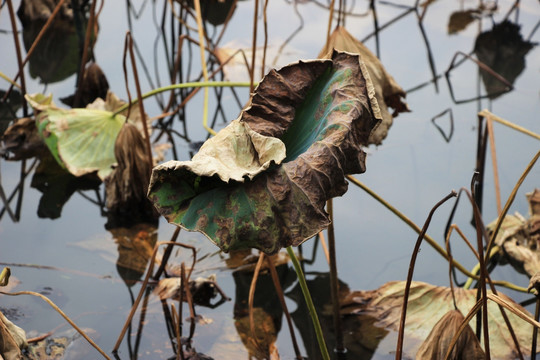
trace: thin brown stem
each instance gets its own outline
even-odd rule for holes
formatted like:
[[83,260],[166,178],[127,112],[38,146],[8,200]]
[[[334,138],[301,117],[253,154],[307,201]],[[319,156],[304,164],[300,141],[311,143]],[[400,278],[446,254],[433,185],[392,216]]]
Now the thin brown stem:
[[272,256],[266,256],[269,266],[271,275],[278,297],[286,318],[296,358],[299,360],[302,360],[303,358],[300,352],[293,326],[292,320],[285,301],[283,290],[281,286],[274,262]]
[[221,31],[219,35],[214,43],[216,47],[217,47],[221,40],[224,34],[230,20],[236,8],[238,0],[234,0],[234,2],[231,7],[223,25]]
[[496,151],[495,144],[495,140],[492,121],[490,117],[487,117],[487,135],[489,138],[492,163],[494,180],[495,190],[497,209],[497,214],[500,215],[502,210],[499,179],[497,161]]
[[181,320],[180,321],[180,317],[178,314],[174,305],[174,303],[171,303],[171,315],[172,325],[174,329],[176,341],[177,341],[177,348],[176,359],[179,360],[184,360],[183,351],[181,344],[181,337],[180,326],[179,324]]
[[508,211],[516,196],[517,192],[532,168],[533,168],[536,162],[540,156],[540,149],[527,166],[524,172],[523,172],[508,198],[502,211],[497,220],[497,222],[486,249],[486,253],[488,256],[493,245],[499,230],[506,215]]
[[327,202],[327,209],[331,221],[328,228],[330,269],[330,282],[334,325],[335,331],[335,338],[336,344],[335,346],[336,352],[342,354],[346,352],[343,339],[343,332],[341,320],[339,294],[339,282],[337,270],[336,249],[334,229],[333,204],[333,200],[330,198]]
[[40,298],[46,302],[66,320],[74,329],[78,332],[106,359],[110,360],[110,357],[80,328],[52,301],[47,297],[39,293],[31,291],[23,291],[12,293],[4,292],[0,291],[0,294],[12,296],[26,295],[30,295],[35,296]]
[[[533,330],[532,338],[531,351],[531,360],[536,360],[537,348],[538,327],[534,327]],[[540,298],[538,295],[536,299],[535,314],[535,321],[539,322],[540,314]]]
[[[13,33],[15,46],[16,50],[16,55],[19,71],[17,75],[13,80],[13,82],[16,82],[20,74],[21,77],[21,88],[23,97],[26,93],[26,89],[24,71],[23,71],[25,63],[22,59],[22,53],[19,39],[18,34],[17,24],[14,11],[12,2],[11,0],[7,0],[8,8],[9,15]],[[28,111],[27,102],[23,100],[23,116],[26,117],[28,116]],[[7,98],[13,87],[12,84],[2,99],[2,103],[6,101]]]
[[[179,331],[181,335],[183,331],[183,304],[185,300],[185,296],[186,292],[185,293],[184,288],[186,285],[183,280],[182,273],[182,267],[181,269],[181,275],[180,282],[181,280],[180,294],[178,306],[179,308],[179,321],[178,319],[179,327]],[[178,342],[178,347],[180,352],[182,352],[183,357],[183,353],[181,339],[180,337],[180,342]]]
[[183,262],[181,265],[181,278],[182,282],[185,292],[187,302],[190,313],[190,330],[189,339],[191,340],[194,334],[196,313],[193,302],[193,298],[190,289],[188,279],[185,274],[185,266]]
[[93,0],[91,5],[90,12],[89,20],[87,26],[83,48],[83,50],[79,72],[77,87],[74,98],[73,107],[81,107],[80,100],[82,89],[84,82],[84,77],[87,60],[88,56],[89,48],[94,46],[90,46],[90,43],[94,28],[94,24],[96,21],[95,16],[95,9],[97,0]]
[[32,343],[36,343],[41,341],[52,335],[54,333],[51,331],[49,332],[48,332],[39,336],[31,338],[28,338],[27,341],[29,344]]
[[422,230],[418,237],[412,254],[408,272],[406,286],[404,292],[401,316],[400,320],[395,360],[401,360],[402,356],[403,345],[405,324],[408,300],[414,269],[416,258],[425,234],[429,226],[432,216],[438,207],[451,198],[457,195],[456,191],[452,191],[434,206],[431,210],[422,229]]
[[26,172],[26,159],[21,160],[20,179],[20,184],[21,182],[20,190],[18,194],[18,196],[15,211],[15,217],[19,222],[22,208],[22,204],[25,185],[25,181],[26,177],[24,175]]
[[265,75],[265,69],[266,57],[268,42],[268,29],[267,16],[267,12],[268,0],[264,0],[263,15],[264,37],[264,43],[262,60],[261,67],[261,80]]
[[257,34],[258,16],[259,0],[255,0],[254,5],[253,29],[252,42],[252,58],[250,70],[250,93],[252,93],[254,89],[254,71],[256,63],[256,56]]
[[112,351],[117,352],[119,347],[126,332],[131,322],[141,300],[143,296],[145,290],[148,284],[150,277],[153,272],[156,256],[159,246],[172,244],[175,246],[187,246],[179,243],[171,242],[157,242],[154,248],[147,271],[142,283],[141,288],[137,297],[133,305]]
[[[470,199],[473,210],[474,220],[477,236],[477,249],[480,261],[479,260],[480,268],[480,276],[478,290],[480,299],[482,302],[482,322],[484,342],[484,348],[486,359],[490,360],[491,356],[490,352],[489,335],[488,319],[487,296],[487,279],[488,275],[486,265],[486,260],[484,257],[483,239],[482,232],[483,227],[480,210],[470,193],[466,192]],[[478,332],[477,335],[479,337]]]
[[7,212],[9,216],[13,222],[17,222],[17,218],[13,212],[12,211],[8,200],[4,192],[3,188],[0,183],[0,198],[3,202],[4,204],[4,208]]
[[[173,245],[168,245],[162,257],[160,265],[153,277],[153,280],[158,280],[164,271],[167,263],[172,253]],[[170,242],[175,243],[176,243],[178,237],[181,229],[180,227],[176,227],[176,228],[171,238]],[[194,248],[193,249],[194,256],[196,256],[196,252]]]
[[324,235],[323,231],[321,231],[320,233],[319,231],[319,236],[323,250],[326,259],[328,264],[330,265],[330,257],[328,248]]
[[254,270],[254,272],[251,284],[249,291],[248,299],[249,319],[250,330],[252,335],[253,341],[256,347],[262,352],[263,350],[261,349],[256,337],[254,318],[254,299],[256,287],[257,282],[259,274],[263,264],[264,258],[264,253],[260,252],[259,258]]
[[494,121],[511,128],[522,133],[532,137],[538,140],[540,140],[540,134],[535,133],[525,128],[515,124],[509,121],[499,117],[493,114],[489,111],[486,108],[478,113],[478,116],[488,118]]
[[[25,58],[22,62],[22,66],[19,66],[19,70],[15,77],[13,78],[13,82],[16,82],[21,76],[21,86],[23,90],[23,96],[26,92],[25,90],[24,79],[24,75],[23,68],[26,64],[30,58],[30,57],[39,43],[59,12],[62,7],[65,0],[59,0],[55,8],[38,34],[27,53]],[[5,102],[7,98],[13,89],[13,85],[11,85],[3,97],[1,102]],[[18,31],[14,31],[13,33],[17,38],[15,41],[16,47],[19,47],[20,52],[20,47],[18,44]],[[8,8],[12,8],[11,0],[7,0]],[[14,19],[13,15],[12,22],[12,26],[15,26]],[[12,10],[10,10],[10,18],[11,14]]]
[[[478,251],[473,253],[478,257],[481,273],[480,280],[480,287],[481,287],[485,297],[484,303],[486,310],[483,309],[483,319],[485,331],[484,332],[484,342],[486,337],[489,337],[488,331],[487,310],[487,300],[488,296],[487,291],[487,285],[488,283],[493,294],[498,295],[497,291],[487,269],[486,264],[488,260],[489,260],[488,253],[484,259],[488,259],[484,261],[482,242],[482,236],[487,243],[489,238],[481,216],[479,208],[473,198],[473,195],[465,189],[464,189],[473,209],[473,210],[477,232],[477,236],[481,238],[477,240],[478,246]],[[517,337],[506,313],[503,306],[499,305],[499,308],[513,342],[516,350],[520,359],[524,359]],[[484,345],[487,353],[489,350],[489,343]],[[491,354],[486,354],[487,358],[489,358]]]
[[146,148],[150,170],[153,166],[153,162],[150,138],[144,105],[142,98],[142,94],[140,86],[136,62],[133,49],[133,42],[130,31],[127,31],[126,38],[128,43],[128,47],[133,73],[134,80],[136,87],[138,103],[141,117],[142,125],[145,137],[146,143]]
[[332,24],[334,13],[335,0],[331,0],[331,2],[329,6],[329,17],[327,31],[326,41],[328,42],[328,41],[330,37],[332,26]]

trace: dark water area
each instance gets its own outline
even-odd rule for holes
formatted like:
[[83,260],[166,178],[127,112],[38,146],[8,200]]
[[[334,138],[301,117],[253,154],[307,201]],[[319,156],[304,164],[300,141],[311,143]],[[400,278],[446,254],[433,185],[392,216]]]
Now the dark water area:
[[[374,16],[368,1],[346,2],[345,28],[378,55],[386,69],[407,92],[407,102],[412,112],[399,114],[382,145],[367,148],[367,172],[355,176],[421,227],[432,207],[453,189],[469,188],[476,161],[479,111],[485,109],[539,135],[540,131],[540,30],[540,4],[536,1],[510,1],[484,2],[484,10],[480,10],[476,1],[435,1],[427,6],[410,1],[397,2],[375,1],[376,21],[381,30],[375,34]],[[21,183],[21,169],[31,170],[33,158],[23,161],[0,160],[0,184],[7,197],[22,183],[23,192],[19,221],[13,222],[6,211],[0,219],[0,267],[11,266],[13,288],[9,291],[31,290],[48,296],[110,355],[141,285],[148,252],[156,241],[170,241],[176,228],[160,218],[157,228],[138,227],[128,236],[125,230],[106,228],[107,219],[102,210],[103,186],[88,185],[77,191],[68,180],[46,180],[40,184],[33,168],[27,178]],[[371,290],[393,280],[405,280],[417,233],[361,189],[350,183],[348,193],[334,200],[334,218],[339,278],[345,290]],[[170,2],[130,1],[104,1],[93,55],[106,76],[112,91],[121,99],[127,100],[122,58],[126,30],[133,32],[142,93],[171,83],[168,73],[179,28],[180,7],[176,3],[172,12]],[[235,268],[235,259],[217,248],[201,234],[181,231],[177,241],[196,247],[198,256],[191,278],[214,276],[226,295],[232,299],[214,308],[195,306],[202,320],[196,324],[192,345],[199,352],[216,359],[248,358],[250,345],[246,345],[247,298],[253,272]],[[280,67],[297,60],[316,58],[326,41],[329,12],[327,2],[277,1],[268,3],[268,67]],[[45,46],[25,68],[27,93],[52,93],[56,103],[75,91],[77,67],[70,58],[59,64],[62,54],[78,46],[78,37],[44,35]],[[119,350],[118,358],[161,359],[174,358],[175,337],[168,331],[167,316],[157,295],[145,296],[146,313],[137,312]],[[539,140],[494,122],[500,190],[503,205],[527,165],[540,148]],[[31,338],[54,330],[52,337],[73,337],[70,326],[42,300],[29,296],[11,297],[0,295],[0,310]],[[292,341],[268,272],[261,274],[255,297],[255,306],[264,310],[257,319],[278,334],[274,344],[282,359],[294,359]],[[295,326],[302,354],[312,360],[321,358],[291,263],[278,266],[278,272]],[[173,130],[188,135],[189,141],[175,136],[175,151],[166,151],[165,159],[188,160],[207,134],[202,125],[203,91],[191,99],[183,112],[185,127],[177,116]],[[328,265],[320,244],[312,239],[303,244],[304,268],[317,307],[322,311],[330,307]],[[254,1],[239,1],[220,42],[221,47],[251,49]],[[350,342],[349,359],[393,359],[396,340],[396,333],[380,334],[372,348],[355,339],[359,325],[347,321],[345,332]],[[219,97],[212,89],[209,106],[210,120],[217,112],[216,131],[237,117],[249,94],[247,88],[238,88],[235,95],[226,88]],[[413,279],[448,287],[448,262],[425,243],[419,254]],[[7,3],[0,10],[0,72],[13,79],[18,69]],[[488,149],[484,178],[483,219],[487,224],[497,218],[494,177]],[[528,205],[525,195],[540,186],[540,167],[537,163],[523,183],[508,213],[518,212],[528,218]],[[183,51],[184,82],[198,80],[200,71],[199,47],[185,43]],[[444,247],[444,230],[453,205],[445,203],[434,216],[428,233]],[[476,239],[471,207],[462,198],[454,219],[469,239]],[[527,288],[528,278],[507,265],[495,267],[491,277]],[[100,355],[79,337],[66,350],[65,359],[95,359]],[[476,265],[476,259],[467,246],[456,238],[452,250],[454,257],[469,270]],[[145,100],[145,109],[150,118],[161,114],[169,98],[164,95]],[[463,53],[487,63],[514,86],[510,89],[492,76],[479,72],[479,66]],[[502,288],[498,289],[518,302],[530,300],[532,295]],[[174,251],[171,266],[191,261],[188,251]],[[215,41],[223,26],[206,23],[207,35]],[[247,81],[244,69],[228,73],[230,81]],[[262,49],[264,32],[260,10],[257,44]],[[196,22],[190,16],[188,35],[197,39]],[[331,317],[322,316],[323,328],[332,329]],[[136,94],[131,70],[128,70],[131,96]],[[0,90],[6,91],[10,83],[0,78]],[[10,120],[1,119],[0,129],[3,133]],[[460,15],[469,20],[459,23],[451,18]],[[189,321],[184,321],[184,337],[189,331]],[[15,211],[18,192],[10,205]],[[333,335],[329,329],[326,335],[332,345]],[[183,318],[190,316],[184,304]],[[29,49],[25,39],[22,53]],[[443,135],[452,132],[448,142]],[[459,282],[467,279],[458,273]],[[20,107],[16,117],[23,117]],[[13,1],[17,10],[21,2]],[[168,142],[164,136],[158,143]]]

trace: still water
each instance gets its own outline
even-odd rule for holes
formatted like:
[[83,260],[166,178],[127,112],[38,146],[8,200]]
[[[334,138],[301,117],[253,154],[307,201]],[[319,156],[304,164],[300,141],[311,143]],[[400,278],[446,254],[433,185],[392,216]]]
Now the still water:
[[[513,90],[492,99],[485,98],[463,103],[459,101],[487,94],[475,63],[467,60],[446,75],[455,53],[471,53],[480,34],[507,20],[526,42],[539,43],[540,4],[536,1],[521,1],[516,9],[513,1],[483,2],[486,8],[499,7],[481,13],[477,1],[434,1],[425,9],[411,1],[395,3],[375,1],[376,19],[381,31],[374,36],[374,18],[367,1],[346,2],[345,28],[378,55],[387,70],[408,93],[406,99],[412,112],[399,115],[382,145],[368,148],[367,172],[356,177],[421,226],[433,205],[453,189],[469,186],[474,171],[478,129],[477,112],[483,108],[532,131],[540,134],[540,51],[536,44],[513,60],[501,54],[518,54],[521,50],[508,43],[494,47],[492,57],[500,56],[498,67],[514,69]],[[44,195],[31,185],[32,173],[26,178],[19,222],[13,222],[5,213],[0,222],[0,263],[10,265],[15,286],[11,291],[32,290],[48,296],[107,352],[112,350],[141,284],[123,268],[125,245],[119,232],[106,230],[101,207],[89,201],[100,199],[92,189],[74,193],[61,209],[61,216],[53,220],[37,213]],[[346,195],[333,201],[339,277],[352,290],[375,289],[388,281],[405,279],[417,234],[364,191],[351,184]],[[112,90],[121,98],[127,99],[122,62],[125,33],[130,28],[138,50],[139,75],[143,92],[170,83],[168,69],[179,24],[168,2],[139,1],[105,1],[99,17],[99,32],[94,49],[95,59],[105,74]],[[192,277],[216,275],[217,283],[231,299],[214,309],[199,306],[195,309],[206,321],[196,325],[193,344],[197,351],[217,359],[248,358],[248,351],[241,339],[241,318],[246,309],[251,273],[231,270],[229,258],[200,234],[181,231],[179,241],[197,247],[199,260]],[[268,65],[279,67],[296,60],[315,58],[326,41],[329,14],[327,2],[275,1],[268,3]],[[163,359],[175,357],[159,297],[150,294],[143,319],[138,311],[118,353],[119,358]],[[501,195],[503,203],[540,145],[537,140],[500,125],[494,124]],[[0,309],[32,337],[54,330],[53,337],[72,336],[63,319],[40,299],[26,296],[12,297],[0,296]],[[299,335],[302,354],[314,360],[319,357],[290,263],[278,268]],[[294,359],[291,340],[268,274],[263,276],[257,287],[256,304],[270,312],[275,329],[279,330],[275,344],[282,359]],[[239,1],[219,46],[251,48],[254,1]],[[314,261],[304,264],[308,279],[313,285],[315,302],[321,306],[328,303],[328,267],[322,251],[312,239],[303,246],[304,255]],[[176,138],[177,159],[189,160],[193,146],[207,137],[202,124],[202,92],[191,99],[184,112],[189,142]],[[73,93],[77,76],[73,74],[58,82],[45,71],[40,75],[26,66],[27,93],[52,93],[56,102]],[[421,247],[414,278],[437,285],[448,285],[448,263],[426,244]],[[18,69],[6,3],[0,11],[0,71],[13,78]],[[491,158],[487,156],[483,208],[484,221],[491,222],[497,214]],[[529,214],[525,194],[540,186],[540,169],[537,164],[523,184],[509,213]],[[1,186],[9,196],[20,182],[21,162],[0,161]],[[199,48],[184,44],[183,51],[186,81],[198,78],[200,69]],[[237,117],[240,110],[234,95],[225,89],[221,101],[222,109],[215,130]],[[443,245],[443,233],[452,205],[446,204],[436,213],[428,233]],[[453,115],[453,135],[448,143],[431,120],[449,108]],[[99,355],[79,338],[67,349],[66,358],[93,359]],[[507,280],[526,287],[529,279],[507,266],[499,266],[492,272],[492,278]],[[381,341],[373,355],[358,351],[364,358],[389,359],[396,343],[392,333]],[[454,221],[474,240],[470,207],[462,200]],[[463,29],[449,35],[450,14],[473,10],[474,19]],[[455,242],[453,255],[469,269],[477,263],[464,244]],[[168,241],[176,228],[161,219],[153,240]],[[146,113],[158,116],[167,97],[145,100]],[[451,128],[448,112],[436,120],[446,133]],[[215,40],[223,26],[207,24],[207,33]],[[519,302],[531,298],[527,295],[500,289]],[[258,28],[258,45],[262,48],[264,41],[261,10]],[[236,90],[241,105],[249,99],[247,89]],[[218,108],[216,96],[210,98],[211,117]],[[181,252],[175,260],[189,262],[189,257]],[[0,88],[6,90],[9,84],[1,79]],[[189,30],[190,37],[197,38],[196,30]],[[175,129],[184,134],[179,120]],[[168,150],[166,160],[176,157]],[[132,77],[129,90],[135,94]],[[347,329],[353,338],[356,329]],[[188,24],[195,29],[193,17]]]

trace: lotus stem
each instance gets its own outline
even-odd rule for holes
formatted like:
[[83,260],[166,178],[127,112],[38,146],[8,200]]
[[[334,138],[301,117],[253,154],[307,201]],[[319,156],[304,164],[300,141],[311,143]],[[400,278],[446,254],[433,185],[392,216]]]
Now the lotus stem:
[[490,250],[493,246],[499,230],[506,215],[508,211],[516,196],[517,192],[524,181],[540,156],[540,151],[538,151],[528,165],[520,177],[513,189],[506,202],[501,214],[499,214],[496,225],[494,229],[488,244],[487,243],[486,252],[490,254]]
[[260,1],[256,0],[254,2],[254,11],[253,24],[252,47],[252,53],[251,66],[249,70],[250,74],[250,93],[252,93],[254,89],[254,75],[256,56],[257,35],[258,15],[259,2]]
[[299,262],[291,246],[286,248],[289,257],[290,257],[297,275],[299,282],[301,288],[306,302],[307,307],[311,316],[317,339],[323,360],[330,360],[330,358],[325,341],[323,335],[321,326],[313,303],[305,278]]
[[[149,168],[150,168],[150,172],[147,176],[151,176],[151,168],[153,167],[153,163],[152,150],[146,115],[144,107],[144,104],[141,100],[139,103],[139,109],[141,116],[141,121],[144,135]],[[128,31],[126,35],[126,46],[129,53],[133,74],[137,95],[137,99],[141,98],[142,95],[139,80],[137,67],[135,58],[133,50],[133,42],[131,32]],[[76,97],[76,102],[79,92],[77,90]],[[127,80],[126,83],[127,86]]]
[[[537,343],[538,329],[537,327],[533,327],[533,332],[531,348],[531,360],[536,360],[537,350]],[[539,321],[540,313],[540,298],[537,294],[536,299],[535,315],[534,320],[538,322]]]
[[265,256],[268,262],[271,276],[281,305],[287,321],[295,355],[297,360],[302,360],[303,358],[301,355],[294,330],[294,328],[288,308],[285,299],[283,291],[275,265],[272,256]]
[[495,190],[497,209],[497,214],[500,215],[502,211],[501,199],[500,192],[500,185],[498,171],[497,158],[496,153],[495,138],[492,119],[489,117],[487,117],[487,128],[490,146],[491,157],[492,161],[493,175]]
[[[162,92],[178,89],[188,88],[221,87],[249,87],[251,83],[247,82],[240,82],[218,81],[205,81],[203,82],[190,82],[178,84],[173,84],[155,89],[148,92],[142,95],[141,99],[145,99],[153,96]],[[139,99],[135,99],[131,102],[125,104],[116,110],[112,115],[115,116],[122,112],[126,110],[131,106],[136,104]]]
[[2,72],[0,70],[0,77],[8,82],[13,86],[19,88],[17,89],[21,89],[21,86],[12,80],[6,75]]
[[491,120],[495,121],[501,124],[511,128],[517,131],[521,132],[538,140],[540,140],[540,135],[529,130],[525,128],[515,124],[509,121],[492,114],[489,110],[485,109],[478,113],[478,115],[488,119]]
[[330,271],[330,282],[333,313],[335,332],[336,339],[335,340],[335,351],[343,355],[346,351],[344,344],[340,310],[339,291],[339,281],[337,271],[336,248],[335,241],[333,207],[333,200],[329,199],[327,202],[327,209],[331,222],[328,228]]
[[[470,289],[474,280],[472,277],[469,277],[465,283],[463,287],[465,289]],[[499,250],[499,247],[497,246],[493,246],[491,250],[488,259],[489,259],[495,255]],[[471,271],[472,274],[476,275],[478,272],[480,268],[480,263],[477,263]]]
[[435,205],[431,210],[418,237],[411,257],[406,284],[404,291],[402,308],[399,326],[398,337],[395,355],[395,360],[401,360],[402,356],[404,337],[404,332],[406,320],[407,307],[411,284],[413,276],[416,259],[420,250],[420,246],[425,237],[426,232],[433,216],[438,207],[439,207],[452,197],[456,197],[457,193],[453,190]]
[[[196,12],[196,19],[198,27],[199,43],[200,54],[201,60],[201,66],[204,80],[208,82],[208,74],[206,65],[205,54],[205,45],[204,28],[203,28],[201,11],[200,0],[195,0],[194,4]],[[208,87],[204,87],[203,113],[203,126],[210,134],[215,136],[216,132],[212,128],[208,126],[208,104],[209,94]]]

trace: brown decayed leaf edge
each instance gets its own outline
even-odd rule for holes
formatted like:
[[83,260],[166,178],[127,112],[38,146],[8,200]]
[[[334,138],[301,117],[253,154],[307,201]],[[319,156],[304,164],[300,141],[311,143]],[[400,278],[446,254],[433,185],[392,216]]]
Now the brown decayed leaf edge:
[[[344,51],[361,55],[362,60],[368,71],[374,86],[375,94],[382,117],[382,122],[378,125],[369,138],[369,144],[380,145],[386,137],[393,122],[393,117],[397,117],[400,112],[410,112],[408,105],[404,100],[406,93],[390,74],[386,70],[379,59],[361,42],[355,38],[342,26],[338,26],[333,32],[325,45],[319,54],[318,58],[330,58],[334,49],[340,51]],[[389,113],[388,106],[394,109],[393,113]]]

